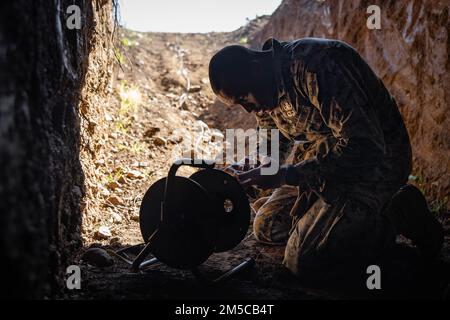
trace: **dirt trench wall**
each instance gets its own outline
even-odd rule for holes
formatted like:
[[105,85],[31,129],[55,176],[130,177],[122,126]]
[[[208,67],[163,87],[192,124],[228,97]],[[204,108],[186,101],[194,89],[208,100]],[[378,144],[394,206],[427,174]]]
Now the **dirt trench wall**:
[[[104,25],[111,25],[111,2],[104,0],[16,0],[0,2],[0,252],[0,259],[3,270],[1,293],[9,298],[40,298],[54,295],[64,284],[64,271],[72,251],[80,246],[81,202],[84,191],[84,178],[79,158],[80,144],[79,100],[86,81],[90,63],[96,62],[89,55],[106,41],[99,38],[97,32],[104,32]],[[80,30],[70,30],[66,27],[67,7],[75,3],[81,9],[82,26]],[[99,84],[97,91],[104,90]]]
[[[403,0],[362,1],[330,0],[323,1],[311,0],[284,0],[261,31],[252,40],[252,45],[259,48],[266,38],[273,36],[284,41],[304,37],[318,37],[333,38],[345,41],[355,47],[382,79],[397,101],[409,131],[413,148],[414,162],[413,174],[417,177],[415,181],[423,187],[436,208],[445,204],[450,209],[450,76],[449,51],[450,1],[426,0],[421,1]],[[371,30],[366,27],[366,21],[370,14],[366,13],[367,7],[373,4],[379,5],[381,12],[381,30]]]

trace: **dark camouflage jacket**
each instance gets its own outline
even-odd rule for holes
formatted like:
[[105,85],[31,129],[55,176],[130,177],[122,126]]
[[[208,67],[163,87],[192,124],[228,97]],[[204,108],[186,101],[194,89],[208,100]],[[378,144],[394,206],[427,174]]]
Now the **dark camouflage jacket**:
[[273,110],[257,113],[258,128],[278,128],[280,132],[280,162],[285,160],[296,144],[294,163],[301,178],[299,182],[302,189],[308,189],[323,194],[328,190],[331,194],[360,185],[394,181],[406,181],[411,169],[411,149],[408,135],[396,103],[380,80],[368,65],[352,47],[340,41],[322,39],[306,38],[291,42],[279,42],[273,39],[264,44],[263,50],[273,50],[279,95],[279,106]]

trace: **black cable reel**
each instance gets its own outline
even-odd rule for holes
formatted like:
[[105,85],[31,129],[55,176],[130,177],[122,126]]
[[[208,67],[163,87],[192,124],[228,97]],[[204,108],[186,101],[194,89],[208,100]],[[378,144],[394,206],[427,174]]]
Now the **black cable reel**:
[[[247,233],[250,222],[250,206],[245,191],[236,179],[228,173],[214,168],[216,164],[203,160],[195,159],[179,159],[171,167],[167,177],[161,179],[152,184],[145,194],[141,203],[139,221],[142,236],[145,242],[145,246],[132,263],[133,270],[137,271],[158,261],[172,267],[180,269],[190,269],[197,275],[196,267],[206,261],[212,254],[231,250],[241,242]],[[183,165],[194,167],[202,169],[188,177],[176,176],[177,169]],[[248,259],[215,281],[221,280],[253,264],[253,259]],[[146,256],[151,253],[155,258],[145,261]]]

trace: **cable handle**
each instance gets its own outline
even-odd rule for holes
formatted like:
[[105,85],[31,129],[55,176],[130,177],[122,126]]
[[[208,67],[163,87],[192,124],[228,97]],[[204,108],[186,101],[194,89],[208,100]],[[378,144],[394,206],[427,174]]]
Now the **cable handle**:
[[184,158],[180,158],[176,160],[175,160],[171,167],[170,168],[168,176],[169,178],[175,176],[176,172],[178,168],[184,165],[192,167],[200,168],[205,169],[212,169],[216,166],[214,160],[198,159]]
[[177,170],[184,165],[197,168],[206,169],[213,169],[215,166],[215,161],[213,160],[200,159],[184,158],[180,158],[176,160],[171,166],[169,170],[168,176],[166,180],[164,194],[164,199],[161,205],[161,223],[164,219],[164,212],[167,212],[167,206],[168,204],[167,199],[168,195],[173,183],[172,181],[176,175]]

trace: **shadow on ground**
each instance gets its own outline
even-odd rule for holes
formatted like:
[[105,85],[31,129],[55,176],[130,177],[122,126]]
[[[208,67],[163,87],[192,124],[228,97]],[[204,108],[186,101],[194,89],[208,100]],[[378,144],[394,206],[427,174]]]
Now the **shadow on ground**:
[[[271,299],[276,300],[299,299],[435,299],[448,298],[448,288],[450,276],[450,265],[443,255],[438,260],[425,262],[418,257],[416,249],[408,244],[400,243],[392,259],[379,266],[382,271],[381,290],[367,290],[366,281],[369,276],[366,271],[352,272],[347,276],[341,276],[340,281],[312,281],[308,279],[299,280],[290,274],[281,264],[285,248],[277,246],[258,245],[250,231],[246,238],[234,249],[226,252],[213,254],[206,262],[199,267],[200,272],[208,279],[214,279],[249,257],[256,259],[254,267],[236,275],[226,281],[215,286],[206,285],[197,280],[190,271],[174,269],[159,263],[152,266],[143,274],[132,273],[128,264],[116,258],[113,267],[99,268],[82,263],[82,290],[67,292],[72,299],[181,299],[185,300],[202,299]],[[443,249],[443,253],[448,253],[448,225],[447,227],[446,244]],[[118,250],[127,246],[122,244],[106,248]]]

